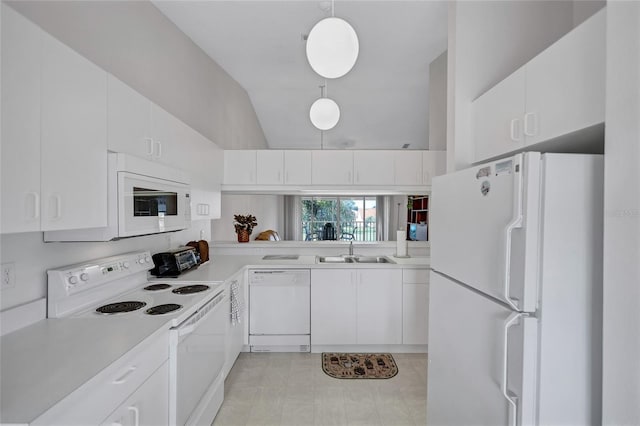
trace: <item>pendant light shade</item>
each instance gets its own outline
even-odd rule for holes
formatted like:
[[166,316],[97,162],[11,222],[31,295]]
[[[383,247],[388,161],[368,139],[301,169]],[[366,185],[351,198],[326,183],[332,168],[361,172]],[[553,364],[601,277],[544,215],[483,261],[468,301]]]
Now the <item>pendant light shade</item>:
[[338,123],[340,116],[340,109],[336,102],[328,98],[318,98],[312,105],[310,109],[310,119],[313,125],[320,130],[330,130]]
[[359,51],[359,43],[357,35],[353,28],[349,23],[342,19],[334,17],[329,17],[320,21],[313,27],[308,36],[306,46],[306,52],[308,61],[311,67],[316,73],[325,78],[332,79],[341,77],[348,73],[353,67],[357,59]]

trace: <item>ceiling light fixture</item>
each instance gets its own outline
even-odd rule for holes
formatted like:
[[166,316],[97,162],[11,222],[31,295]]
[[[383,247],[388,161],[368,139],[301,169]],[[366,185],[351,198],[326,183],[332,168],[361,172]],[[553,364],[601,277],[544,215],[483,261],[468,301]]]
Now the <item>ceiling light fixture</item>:
[[331,5],[331,17],[323,19],[314,26],[307,37],[306,50],[307,58],[311,67],[316,73],[325,78],[332,79],[341,77],[348,73],[354,66],[359,54],[359,42],[356,32],[348,22],[334,16],[334,4],[332,0]]
[[324,96],[325,85],[320,85],[321,93],[321,97],[314,102],[311,106],[309,114],[312,124],[321,131],[330,130],[338,123],[340,116],[340,109],[335,101]]

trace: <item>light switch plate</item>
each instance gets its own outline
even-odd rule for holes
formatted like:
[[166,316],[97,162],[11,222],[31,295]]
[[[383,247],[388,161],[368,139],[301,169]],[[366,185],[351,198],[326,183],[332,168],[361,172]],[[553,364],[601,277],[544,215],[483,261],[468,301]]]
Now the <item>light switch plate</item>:
[[12,261],[11,263],[5,263],[1,265],[1,271],[0,276],[1,281],[0,289],[4,289],[15,286],[15,265]]

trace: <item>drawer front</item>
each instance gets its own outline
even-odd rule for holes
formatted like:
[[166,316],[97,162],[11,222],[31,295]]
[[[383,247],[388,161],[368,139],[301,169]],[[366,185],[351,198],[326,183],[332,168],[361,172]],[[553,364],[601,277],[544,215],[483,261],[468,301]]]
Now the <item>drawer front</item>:
[[159,336],[155,337],[151,340],[147,339],[83,385],[37,419],[33,424],[52,425],[76,425],[99,424],[111,413],[117,408],[161,366],[168,358],[168,332],[164,332]]
[[429,283],[429,269],[403,269],[403,283]]

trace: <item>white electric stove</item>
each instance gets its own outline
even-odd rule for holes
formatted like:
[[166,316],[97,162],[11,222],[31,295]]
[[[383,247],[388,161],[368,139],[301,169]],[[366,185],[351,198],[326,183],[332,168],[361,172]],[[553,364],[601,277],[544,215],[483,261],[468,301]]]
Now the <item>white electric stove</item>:
[[[231,308],[222,282],[205,283],[149,278],[148,272],[153,266],[149,252],[132,252],[48,271],[48,318],[102,318],[106,321],[114,317],[135,319],[140,322],[147,318],[160,316],[166,318],[169,332],[169,420],[171,425],[199,424],[211,424],[222,402],[223,396],[226,327]],[[129,326],[135,326],[136,321],[132,321]]]

